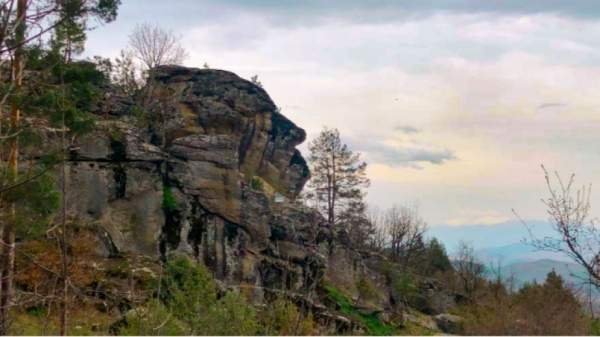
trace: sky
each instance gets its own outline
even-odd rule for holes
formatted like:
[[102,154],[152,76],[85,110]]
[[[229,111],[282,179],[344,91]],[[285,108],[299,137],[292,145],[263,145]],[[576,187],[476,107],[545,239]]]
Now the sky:
[[[524,219],[547,219],[541,199],[548,196],[541,165],[564,176],[575,173],[577,185],[600,181],[600,131],[600,5],[597,1],[565,0],[438,0],[390,0],[288,1],[282,0],[194,1],[124,0],[116,22],[95,28],[88,36],[87,55],[115,56],[126,46],[129,32],[140,22],[155,23],[180,35],[189,55],[184,65],[200,68],[206,62],[210,67],[232,71],[247,79],[256,74],[283,113],[307,132],[309,141],[325,126],[338,128],[344,141],[368,162],[368,174],[371,180],[367,200],[381,208],[395,204],[418,203],[423,216],[430,226],[497,226],[516,220],[512,208]],[[592,203],[600,206],[600,199],[593,194]]]

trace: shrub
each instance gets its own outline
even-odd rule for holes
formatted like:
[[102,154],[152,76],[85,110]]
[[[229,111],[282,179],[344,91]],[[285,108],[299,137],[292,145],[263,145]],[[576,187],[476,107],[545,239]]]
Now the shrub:
[[394,291],[401,297],[404,302],[410,303],[413,298],[418,294],[418,288],[413,277],[408,273],[395,273],[391,283]]
[[175,317],[186,324],[188,330],[187,334],[197,334],[207,330],[210,311],[217,301],[217,295],[216,286],[212,277],[204,265],[197,264],[185,257],[176,257],[167,263],[165,269],[165,274],[159,295]]
[[117,331],[119,335],[134,336],[163,335],[184,335],[188,332],[182,322],[176,319],[164,304],[155,299],[148,302],[146,305],[137,307],[129,311],[126,316],[127,324]]
[[237,335],[253,335],[258,334],[259,326],[254,308],[248,304],[244,297],[238,293],[230,291],[212,307],[207,318],[209,323],[201,334],[212,335],[224,335],[228,336]]
[[118,332],[122,334],[149,335],[252,335],[259,331],[259,325],[254,308],[239,293],[230,291],[225,293],[219,300],[215,282],[210,273],[205,266],[200,265],[185,257],[174,257],[166,265],[163,280],[157,288],[158,298],[129,312],[126,318],[126,325]]
[[582,307],[570,289],[564,285],[562,278],[552,271],[543,284],[530,284],[525,286],[516,293],[510,293],[505,290],[502,283],[492,282],[487,283],[476,303],[460,307],[456,313],[465,319],[464,324],[465,334],[484,335],[580,335],[589,334],[591,327]]
[[264,327],[263,334],[268,335],[311,335],[315,334],[315,323],[311,313],[304,315],[299,311],[296,305],[290,301],[282,297],[281,297],[270,303],[267,309],[262,312],[262,317],[261,322]]

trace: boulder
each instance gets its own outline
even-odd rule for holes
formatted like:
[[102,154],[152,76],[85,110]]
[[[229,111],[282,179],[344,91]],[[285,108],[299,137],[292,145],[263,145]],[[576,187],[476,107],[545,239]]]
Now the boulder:
[[463,333],[463,321],[464,321],[462,317],[446,313],[434,316],[434,319],[438,327],[444,332],[454,334],[459,334]]

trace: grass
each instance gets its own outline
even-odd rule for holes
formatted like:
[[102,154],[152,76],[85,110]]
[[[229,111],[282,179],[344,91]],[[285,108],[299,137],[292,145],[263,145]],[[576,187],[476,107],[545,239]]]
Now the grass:
[[369,335],[384,336],[393,335],[397,333],[396,327],[386,324],[380,320],[377,313],[366,314],[359,311],[346,296],[338,289],[330,285],[326,285],[325,289],[329,298],[338,304],[340,308],[340,312],[361,323],[366,328]]

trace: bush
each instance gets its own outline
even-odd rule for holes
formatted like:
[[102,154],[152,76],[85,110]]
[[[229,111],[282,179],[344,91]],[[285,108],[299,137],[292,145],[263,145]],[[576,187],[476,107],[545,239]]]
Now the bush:
[[211,308],[208,319],[207,329],[200,334],[213,335],[224,335],[228,336],[237,335],[253,335],[258,334],[259,326],[254,308],[250,305],[247,302],[239,293],[230,291]]
[[282,297],[280,297],[268,305],[267,309],[263,311],[261,317],[262,317],[261,322],[264,327],[262,333],[265,335],[313,335],[316,331],[315,323],[313,319],[312,314],[304,315],[300,312],[295,304],[288,300]]
[[414,279],[410,274],[406,273],[396,273],[394,278],[392,280],[392,285],[393,289],[402,299],[406,303],[411,303],[411,299],[418,295],[419,291],[418,287]]
[[146,305],[137,307],[129,311],[126,316],[127,324],[122,327],[118,332],[119,335],[134,336],[163,335],[185,335],[188,331],[182,322],[176,319],[165,305],[156,299],[148,302]]
[[187,330],[187,334],[197,334],[207,330],[209,323],[208,321],[211,309],[217,302],[217,295],[216,286],[212,277],[205,267],[196,263],[185,257],[176,257],[167,263],[165,269],[165,274],[159,295],[175,317],[186,324]]
[[533,284],[527,285],[515,293],[510,293],[505,290],[503,285],[496,282],[489,282],[483,290],[476,303],[464,306],[458,309],[456,313],[465,319],[464,324],[466,334],[483,335],[584,335],[589,333],[591,328],[589,319],[585,315],[582,307],[570,289],[565,286],[562,278],[552,271],[543,284]]
[[119,330],[119,334],[151,335],[252,335],[257,333],[260,327],[254,309],[239,293],[230,291],[226,293],[219,299],[215,282],[208,270],[204,266],[200,265],[185,257],[175,257],[166,264],[163,280],[157,288],[158,298],[130,311],[126,317],[126,325]]

